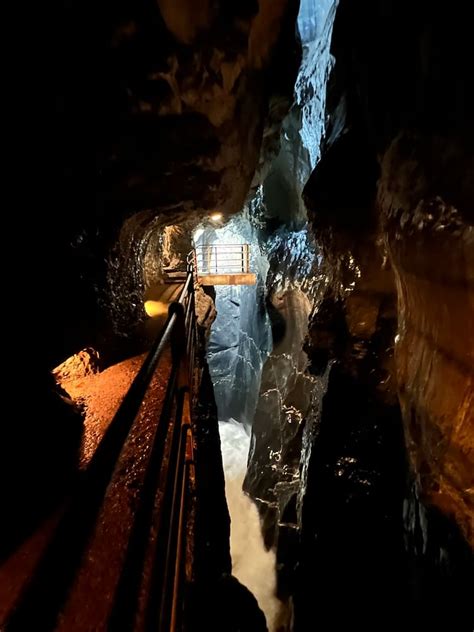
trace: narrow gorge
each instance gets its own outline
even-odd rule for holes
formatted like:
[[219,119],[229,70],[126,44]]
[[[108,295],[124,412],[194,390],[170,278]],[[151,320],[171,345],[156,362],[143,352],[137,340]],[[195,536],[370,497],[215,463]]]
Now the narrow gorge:
[[[148,474],[163,425],[162,407],[179,344],[164,352],[164,366],[152,375],[150,400],[143,398],[143,429],[133,434],[104,489],[118,498],[115,509],[102,509],[90,531],[104,544],[105,571],[67,574],[52,625],[30,613],[35,629],[248,632],[308,632],[314,630],[445,630],[473,632],[474,568],[474,96],[468,7],[460,0],[447,4],[422,0],[241,0],[124,1],[97,6],[91,25],[76,1],[60,6],[60,28],[47,30],[55,52],[45,72],[53,110],[39,170],[51,189],[34,222],[31,252],[41,284],[31,284],[31,303],[41,307],[44,326],[28,361],[28,378],[21,416],[2,424],[2,491],[5,512],[0,534],[0,628],[19,631],[15,617],[36,576],[56,524],[81,492],[88,468],[146,355],[166,324],[191,269],[194,337],[183,366],[193,374],[185,389],[182,368],[175,379],[188,396],[190,440],[181,450],[190,469],[182,550],[180,554],[160,520],[166,457]],[[157,497],[148,507],[157,548],[141,553],[139,533],[147,515],[141,503],[156,476]],[[151,596],[162,589],[170,584],[180,623],[168,624]],[[175,564],[180,583],[152,570],[163,546],[165,563]],[[132,599],[133,555],[144,558],[143,578]],[[95,562],[93,548],[78,553],[73,572]],[[130,599],[132,618],[119,619],[117,605]],[[93,592],[103,614],[85,605]],[[19,320],[17,337],[24,340],[27,324]],[[173,440],[163,430],[163,455]]]

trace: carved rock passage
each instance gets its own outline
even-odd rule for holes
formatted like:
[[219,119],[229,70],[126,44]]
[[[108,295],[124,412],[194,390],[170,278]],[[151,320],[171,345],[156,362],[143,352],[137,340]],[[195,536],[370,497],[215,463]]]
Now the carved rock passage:
[[[474,545],[474,227],[465,221],[462,211],[470,209],[474,196],[474,189],[466,177],[466,145],[440,138],[426,139],[412,135],[397,138],[384,158],[379,189],[379,201],[385,217],[385,238],[396,277],[398,300],[398,332],[396,348],[396,371],[410,459],[425,501],[436,506],[446,515],[454,517],[467,540]],[[423,174],[433,174],[420,178],[420,166]]]
[[[343,585],[360,609],[383,588],[378,571],[392,569],[378,553],[389,550],[394,568],[402,531],[399,523],[403,476],[397,385],[412,468],[424,499],[455,519],[472,543],[472,315],[473,129],[471,23],[465,0],[443,3],[407,0],[374,0],[368,3],[339,0],[331,50],[336,60],[324,113],[322,92],[330,57],[326,42],[314,47],[298,98],[317,134],[309,137],[317,146],[327,124],[317,191],[307,190],[313,228],[325,257],[308,344],[312,372],[319,375],[319,390],[304,434],[299,522],[307,573],[305,603],[313,617],[314,570],[319,568],[320,601]],[[80,3],[67,3],[64,29],[51,20],[54,64],[44,66],[56,86],[53,132],[39,147],[50,189],[34,235],[39,254],[36,276],[49,282],[38,284],[45,325],[32,361],[32,388],[22,424],[7,424],[7,480],[29,475],[29,489],[12,489],[12,503],[21,526],[25,498],[41,505],[43,492],[64,479],[64,461],[77,442],[74,418],[69,431],[46,376],[50,369],[72,353],[102,337],[95,287],[105,286],[107,255],[115,242],[119,251],[109,270],[113,306],[126,321],[119,326],[129,336],[147,279],[155,278],[159,267],[150,253],[160,246],[157,227],[198,218],[217,206],[226,214],[240,210],[255,170],[260,170],[275,143],[276,130],[293,91],[298,53],[294,30],[297,0],[253,0],[214,2],[207,0],[160,0],[156,3],[104,1],[96,10],[97,45],[90,55],[90,39],[79,19]],[[227,548],[226,533],[211,491],[222,491],[222,476],[215,475],[218,446],[215,420],[208,444],[209,492],[202,514],[216,532],[215,575],[220,575]],[[90,146],[97,140],[97,206],[90,205]],[[340,155],[326,172],[332,143],[355,136],[353,152]],[[303,152],[290,163],[295,174],[306,174]],[[283,355],[271,378],[294,369]],[[435,544],[433,557],[446,560],[445,551]],[[50,469],[45,478],[37,479],[44,460]],[[291,478],[298,460],[289,449]],[[284,438],[291,447],[299,432]],[[24,436],[30,437],[31,447],[21,447]],[[316,145],[310,153],[314,161],[320,152]],[[46,422],[37,424],[39,408]],[[299,122],[296,112],[290,135]],[[398,604],[384,602],[392,612]],[[330,554],[338,552],[338,566]],[[130,302],[130,314],[121,311]]]
[[[176,3],[163,0],[142,10],[130,2],[113,8],[116,28],[101,33],[106,49],[103,71],[104,123],[99,158],[100,188],[104,205],[137,210],[154,207],[180,207],[188,211],[217,208],[227,212],[236,212],[241,208],[259,160],[262,137],[270,96],[286,98],[286,108],[271,112],[281,119],[290,104],[293,68],[297,62],[297,50],[291,16],[295,17],[296,2],[289,0],[215,4],[205,1],[182,0]],[[274,74],[275,64],[280,66],[278,74]]]
[[[42,288],[46,322],[51,324],[42,358],[49,369],[104,334],[91,329],[108,328],[110,315],[128,311],[115,327],[129,335],[138,311],[119,300],[122,293],[137,305],[142,298],[138,270],[156,240],[152,233],[167,225],[200,219],[212,209],[230,213],[241,210],[257,165],[278,145],[279,123],[291,104],[293,87],[299,61],[299,48],[295,31],[297,0],[226,2],[217,3],[189,0],[137,3],[132,0],[116,3],[106,0],[96,8],[93,21],[80,3],[74,1],[57,8],[57,19],[50,21],[42,37],[52,56],[45,65],[44,89],[50,91],[51,121],[45,122],[40,164],[48,189],[34,242],[38,263],[38,276],[49,279],[48,288]],[[90,152],[95,150],[95,171]],[[123,224],[138,214],[126,228]],[[109,264],[110,249],[115,253]],[[115,277],[127,277],[123,283]]]
[[189,237],[195,226],[206,213],[216,209],[225,214],[235,213],[241,210],[255,173],[278,148],[281,121],[290,106],[299,57],[295,28],[297,1],[289,0],[215,4],[206,1],[181,0],[176,3],[163,0],[142,10],[131,2],[111,7],[106,20],[107,28],[99,29],[98,66],[101,105],[97,107],[98,207],[105,235],[103,247],[114,246],[108,261],[106,296],[103,301],[115,331],[127,335],[143,316],[142,291],[160,275],[156,267],[160,251],[166,256],[166,235],[161,239],[163,227],[179,224]]
[[[279,122],[290,105],[299,53],[295,29],[297,0],[226,1],[184,0],[169,2],[103,1],[92,12],[75,0],[54,7],[54,16],[42,29],[41,46],[51,52],[40,73],[46,113],[42,119],[40,140],[31,140],[31,151],[37,150],[36,169],[28,168],[35,207],[44,209],[31,215],[26,232],[23,213],[17,213],[18,230],[31,236],[32,304],[41,306],[42,331],[29,362],[30,386],[21,424],[3,424],[1,461],[6,473],[2,480],[11,482],[4,510],[12,518],[6,527],[15,539],[23,527],[38,521],[50,506],[52,496],[61,494],[74,470],[81,429],[81,419],[57,398],[49,371],[77,351],[91,345],[98,349],[105,364],[136,350],[134,328],[143,312],[143,289],[156,278],[160,231],[165,225],[200,219],[212,209],[230,213],[240,211],[261,156],[274,148]],[[24,341],[31,326],[31,315],[19,322],[11,339]]]

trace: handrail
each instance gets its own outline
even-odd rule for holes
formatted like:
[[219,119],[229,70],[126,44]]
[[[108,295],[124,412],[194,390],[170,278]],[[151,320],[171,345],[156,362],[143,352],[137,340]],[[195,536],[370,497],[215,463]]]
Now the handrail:
[[217,274],[232,273],[236,274],[243,273],[249,273],[250,269],[250,248],[249,244],[220,244],[206,244],[197,246],[195,250],[196,269],[198,274]]
[[[143,566],[149,552],[152,531],[157,531],[155,546],[156,552],[146,610],[146,629],[170,632],[179,630],[181,601],[174,592],[181,590],[184,563],[182,553],[186,507],[186,493],[190,464],[186,456],[186,446],[191,428],[191,409],[190,392],[194,386],[194,350],[196,343],[194,284],[195,268],[189,260],[186,280],[178,301],[170,304],[166,322],[127,392],[94,455],[87,470],[78,483],[66,507],[56,530],[18,604],[10,616],[5,629],[9,632],[23,632],[34,621],[36,630],[53,629],[71,588],[121,452],[126,443],[146,393],[166,348],[170,343],[172,364],[160,418],[157,424],[141,494],[141,500],[136,512],[125,559],[115,596],[108,630],[133,630],[134,620],[138,610]],[[162,509],[156,521],[154,515],[155,501],[159,484],[164,490]],[[169,467],[162,473],[165,451]]]

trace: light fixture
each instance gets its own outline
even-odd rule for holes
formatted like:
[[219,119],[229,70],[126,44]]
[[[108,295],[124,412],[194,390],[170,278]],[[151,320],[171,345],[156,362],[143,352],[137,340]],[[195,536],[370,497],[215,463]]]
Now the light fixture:
[[222,213],[218,212],[217,212],[210,214],[210,219],[214,222],[218,222],[223,219],[221,218],[223,217]]
[[168,311],[168,305],[162,301],[150,300],[146,300],[144,304],[144,308],[146,313],[149,317],[154,318],[166,315]]

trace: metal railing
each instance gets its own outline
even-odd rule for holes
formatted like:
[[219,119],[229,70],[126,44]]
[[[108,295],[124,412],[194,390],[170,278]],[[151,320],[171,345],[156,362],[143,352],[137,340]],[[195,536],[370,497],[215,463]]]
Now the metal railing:
[[216,244],[214,245],[201,245],[196,247],[196,267],[198,274],[204,275],[213,274],[229,274],[250,273],[250,248],[249,244]]
[[[188,487],[193,477],[193,457],[191,427],[191,393],[196,381],[195,360],[196,332],[193,263],[188,258],[188,270],[185,284],[178,300],[170,304],[167,321],[131,385],[97,449],[83,478],[79,482],[64,510],[57,528],[5,628],[9,632],[29,630],[53,630],[67,600],[120,455],[129,437],[144,398],[166,348],[171,348],[171,368],[159,419],[156,424],[146,473],[134,519],[107,629],[120,631],[133,630],[139,607],[143,610],[143,574],[146,560],[153,560],[150,578],[148,582],[142,629],[163,632],[178,632],[182,625],[182,609],[186,567],[186,524]],[[156,497],[160,497],[160,512],[156,514]]]

